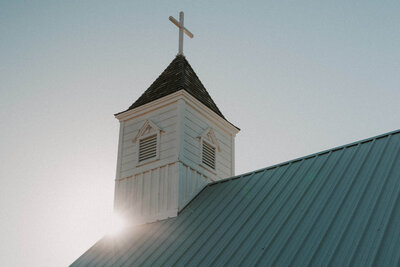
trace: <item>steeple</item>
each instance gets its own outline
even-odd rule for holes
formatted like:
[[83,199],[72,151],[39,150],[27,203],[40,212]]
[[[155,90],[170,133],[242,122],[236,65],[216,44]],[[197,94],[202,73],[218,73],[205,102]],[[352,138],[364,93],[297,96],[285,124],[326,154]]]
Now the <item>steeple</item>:
[[227,121],[183,55],[178,55],[142,95],[126,110],[115,115],[120,122],[120,130],[115,190],[115,210],[137,223],[150,222],[176,216],[208,183],[229,177],[234,176],[234,142],[235,136],[239,129]]
[[179,21],[169,18],[179,29],[179,52],[176,57],[162,73],[138,99],[125,111],[115,114],[120,123],[120,128],[114,204],[115,210],[132,223],[145,223],[177,216],[180,211],[210,182],[234,176],[234,138],[240,129],[227,121],[201,82],[183,54],[183,33],[192,38],[193,34],[184,27],[183,12],[180,12]]
[[207,91],[192,68],[189,63],[183,55],[177,55],[176,57],[155,81],[127,110],[130,110],[148,103],[181,90],[184,90],[194,97],[222,118],[225,118]]

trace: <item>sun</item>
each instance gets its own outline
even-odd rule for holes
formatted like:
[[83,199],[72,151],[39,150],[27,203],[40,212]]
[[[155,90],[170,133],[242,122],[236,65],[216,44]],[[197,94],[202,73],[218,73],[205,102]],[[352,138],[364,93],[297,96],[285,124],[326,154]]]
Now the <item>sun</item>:
[[107,234],[112,237],[116,237],[117,236],[127,227],[127,223],[125,219],[120,214],[116,213],[115,212],[112,216],[111,221],[107,230]]

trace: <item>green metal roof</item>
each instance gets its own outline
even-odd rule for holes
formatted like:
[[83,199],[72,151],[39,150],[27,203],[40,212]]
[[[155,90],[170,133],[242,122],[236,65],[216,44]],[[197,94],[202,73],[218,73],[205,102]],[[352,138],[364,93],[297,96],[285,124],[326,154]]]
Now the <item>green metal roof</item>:
[[240,266],[309,266],[400,266],[400,129],[393,132],[319,153],[208,185],[177,217],[149,224],[133,227],[123,237],[114,238],[104,237],[72,264],[72,266],[198,266]]

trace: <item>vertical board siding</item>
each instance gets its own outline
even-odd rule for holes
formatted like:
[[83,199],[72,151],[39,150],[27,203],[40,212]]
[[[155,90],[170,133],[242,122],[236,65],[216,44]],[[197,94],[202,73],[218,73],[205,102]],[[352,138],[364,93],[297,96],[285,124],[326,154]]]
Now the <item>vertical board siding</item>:
[[206,176],[194,169],[182,163],[181,163],[179,167],[180,174],[179,177],[179,202],[178,209],[181,210],[205,187],[211,180]]
[[129,213],[136,217],[137,221],[145,221],[150,218],[166,216],[169,214],[177,211],[177,193],[175,188],[178,188],[177,179],[177,174],[178,164],[174,163],[156,168],[136,175],[130,178],[124,179],[116,182],[116,199],[115,204],[117,210],[122,211],[129,210]]

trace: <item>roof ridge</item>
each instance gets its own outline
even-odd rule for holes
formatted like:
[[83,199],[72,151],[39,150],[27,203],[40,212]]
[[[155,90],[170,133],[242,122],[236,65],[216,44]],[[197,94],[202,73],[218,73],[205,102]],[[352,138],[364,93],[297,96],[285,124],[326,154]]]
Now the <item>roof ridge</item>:
[[[177,56],[176,56],[174,60],[168,64],[166,68],[164,68],[164,69],[150,85],[147,90],[146,90],[140,95],[138,99],[139,99],[145,96],[148,91],[148,89],[155,85],[157,82],[161,82],[158,80],[167,73],[168,67],[170,67],[173,62],[176,61],[179,55]],[[117,115],[127,111],[133,108],[137,100],[135,102],[128,107],[129,108],[125,110],[117,113],[114,115]]]
[[311,158],[328,153],[334,151],[350,147],[372,141],[381,138],[400,133],[400,129],[398,129],[386,133],[371,137],[350,143],[340,146],[335,147],[315,153],[300,157],[291,160],[276,164],[263,168],[248,172],[231,177],[219,180],[208,184],[207,187],[210,186],[221,183],[236,179],[260,172],[272,169],[279,167],[299,161]]
[[[190,64],[184,56],[183,55],[184,62],[187,63],[188,69],[189,67],[191,71],[197,80],[204,89],[204,92],[208,98],[212,100],[211,95],[209,94],[201,80],[199,78],[197,74],[191,66]],[[214,102],[214,107],[218,112],[220,116],[226,120],[226,119],[222,113],[219,109],[217,105]],[[184,68],[184,76],[186,76],[186,73]]]

